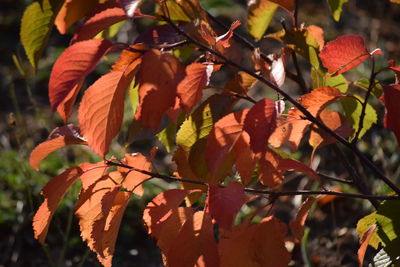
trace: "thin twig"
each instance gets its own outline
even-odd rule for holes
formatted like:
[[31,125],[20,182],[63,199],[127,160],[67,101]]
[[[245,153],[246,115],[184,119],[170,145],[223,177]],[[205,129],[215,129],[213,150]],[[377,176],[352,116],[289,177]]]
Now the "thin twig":
[[371,68],[371,72],[368,89],[366,93],[364,102],[363,103],[361,113],[360,115],[358,128],[354,138],[352,141],[353,144],[356,144],[358,140],[360,134],[363,128],[364,124],[364,120],[366,112],[366,109],[368,102],[370,96],[373,88],[375,84],[375,60],[373,56],[371,56],[372,65]]
[[229,59],[217,51],[197,41],[189,36],[186,32],[176,25],[170,20],[164,17],[164,20],[170,24],[176,31],[188,39],[192,43],[202,49],[209,52],[222,59],[228,64],[248,74],[268,86],[286,99],[302,112],[307,119],[325,131],[356,154],[364,164],[372,170],[378,178],[385,182],[389,187],[399,195],[400,195],[400,189],[374,165],[374,163],[367,158],[357,147],[356,145],[349,142],[345,139],[332,130],[321,121],[315,117],[303,106],[293,98],[287,93],[266,79],[262,76],[255,73],[249,69]]
[[348,184],[353,184],[353,181],[349,179],[342,179],[326,175],[318,172],[317,174],[322,178],[338,182]]
[[[333,191],[321,190],[313,190],[309,191],[305,190],[291,191],[279,191],[265,190],[261,190],[250,188],[244,188],[244,192],[261,195],[267,195],[271,197],[289,196],[300,195],[334,195],[346,197],[374,200],[400,199],[400,196],[380,196],[361,194],[346,193]],[[110,166],[116,166],[125,168],[144,174],[148,175],[152,177],[172,181],[188,183],[206,186],[208,185],[208,183],[200,181],[182,178],[150,172],[145,170],[143,170],[121,163],[110,161],[106,161],[106,164]]]

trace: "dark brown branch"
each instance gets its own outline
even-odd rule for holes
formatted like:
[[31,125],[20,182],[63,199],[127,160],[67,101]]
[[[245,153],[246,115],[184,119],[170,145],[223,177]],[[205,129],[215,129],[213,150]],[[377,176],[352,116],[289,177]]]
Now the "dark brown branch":
[[[265,190],[261,190],[250,188],[244,188],[244,191],[251,194],[267,195],[273,198],[281,196],[307,195],[335,195],[345,197],[358,198],[362,199],[377,200],[400,199],[400,196],[379,196],[359,194],[345,193],[341,192],[320,190],[321,191],[307,191],[303,190],[293,191],[279,191]],[[208,183],[200,181],[188,179],[181,178],[172,176],[155,173],[143,170],[121,163],[110,161],[106,161],[106,164],[110,166],[116,166],[121,167],[147,175],[154,178],[158,178],[170,181],[174,181],[179,182],[195,184],[204,186],[208,186]]]
[[318,172],[317,174],[322,178],[329,180],[330,180],[342,183],[349,184],[353,184],[353,181],[349,179],[342,179],[335,177],[329,176]]
[[349,142],[345,139],[332,130],[322,122],[311,114],[309,111],[287,93],[266,79],[262,76],[257,74],[243,66],[229,59],[217,51],[197,41],[189,36],[186,32],[176,25],[170,20],[164,17],[165,21],[169,23],[177,32],[185,37],[192,43],[202,49],[209,52],[222,59],[228,64],[248,74],[268,86],[275,91],[281,95],[291,103],[304,114],[305,118],[314,123],[321,129],[322,129],[356,154],[364,164],[374,172],[377,177],[383,181],[394,191],[400,196],[400,189],[387,177],[358,149],[356,145]]

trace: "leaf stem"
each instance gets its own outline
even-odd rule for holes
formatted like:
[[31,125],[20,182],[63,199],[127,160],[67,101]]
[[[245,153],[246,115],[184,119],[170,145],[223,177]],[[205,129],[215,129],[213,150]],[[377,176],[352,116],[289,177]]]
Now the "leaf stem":
[[[244,188],[244,191],[251,194],[263,195],[267,195],[273,198],[283,196],[306,195],[335,195],[345,197],[358,198],[362,199],[377,200],[381,200],[400,199],[400,196],[380,196],[361,194],[346,193],[333,191],[323,190],[309,190],[284,191],[262,190],[250,188]],[[110,166],[116,166],[125,168],[144,174],[148,175],[154,178],[158,178],[166,180],[187,183],[195,184],[204,186],[208,186],[208,183],[200,181],[188,179],[181,178],[172,176],[155,173],[140,169],[121,163],[110,161],[106,161],[106,164]]]

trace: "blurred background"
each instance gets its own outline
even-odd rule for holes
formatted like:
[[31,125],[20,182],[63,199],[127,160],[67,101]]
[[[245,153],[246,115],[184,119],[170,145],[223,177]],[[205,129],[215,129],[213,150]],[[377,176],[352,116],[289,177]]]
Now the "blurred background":
[[[63,124],[59,116],[51,112],[47,94],[47,85],[53,63],[67,46],[72,34],[62,35],[53,30],[36,74],[31,68],[19,41],[20,21],[24,10],[32,1],[1,0],[0,17],[0,134],[0,266],[100,266],[95,256],[80,239],[78,222],[73,215],[75,202],[79,191],[79,185],[75,185],[64,198],[51,223],[46,245],[42,246],[34,239],[31,225],[33,215],[43,200],[39,192],[46,182],[66,168],[84,162],[95,162],[100,160],[94,153],[79,147],[69,147],[52,154],[42,163],[40,173],[29,166],[29,156],[34,147],[47,138],[52,129]],[[337,23],[331,18],[327,1],[309,0],[300,0],[299,22],[307,25],[318,25],[324,29],[326,42],[345,34],[358,34],[364,37],[370,49],[382,48],[384,55],[377,58],[377,69],[386,66],[388,59],[400,62],[400,6],[386,0],[376,1],[350,0],[344,6],[341,20]],[[310,216],[308,225],[310,230],[304,243],[304,248],[294,247],[292,266],[303,266],[307,264],[317,266],[357,266],[358,237],[355,228],[357,221],[373,210],[367,201],[337,198],[323,202]],[[148,237],[141,220],[142,210],[150,199],[159,192],[174,186],[162,181],[153,181],[145,186],[146,198],[133,198],[125,212],[117,242],[114,266],[161,266],[161,256],[154,240]],[[388,176],[398,178],[400,171],[400,155],[394,135],[382,127],[383,107],[376,98],[373,103],[378,112],[378,124],[371,129],[360,143],[360,148],[382,168]],[[222,0],[200,0],[204,7],[228,26],[235,19],[242,20],[242,26],[237,30],[250,40],[252,39],[245,33],[246,1]],[[127,140],[130,119],[128,115],[122,135],[113,143],[112,154],[122,156],[124,149],[128,144],[130,150],[147,150],[157,141],[144,134],[132,144]],[[346,177],[346,170],[337,164],[338,156],[332,150],[323,148],[315,156],[319,170],[336,177]],[[132,42],[140,32],[152,25],[147,19],[123,24],[114,40],[122,42]],[[295,208],[302,199],[282,198],[276,211],[278,217],[287,222],[294,216]],[[345,154],[376,194],[388,194],[388,189],[372,178],[350,154]],[[116,54],[107,57],[86,80],[86,87],[107,71],[116,59]],[[369,77],[370,67],[367,63],[345,75],[349,81],[355,81],[363,77]],[[163,170],[171,170],[170,157],[162,147],[157,155],[157,166]],[[265,40],[258,44],[266,54],[275,52],[280,45],[273,41]],[[281,29],[280,18],[286,16],[281,12],[275,15],[267,34]],[[304,189],[306,182],[302,177],[284,185],[289,189]],[[311,84],[309,65],[301,60],[303,74],[307,84]],[[302,146],[302,153],[298,153],[297,158],[307,161],[312,148]],[[379,78],[384,83],[392,83],[394,78],[392,74],[384,72]],[[330,183],[337,190],[355,192],[351,187]],[[288,82],[287,86],[295,94],[299,94],[295,85]],[[151,1],[144,2],[143,10],[152,10]],[[219,83],[228,76],[222,73],[214,82]],[[373,252],[369,250],[366,257],[366,263],[373,257]],[[266,88],[257,88],[257,94],[266,93]],[[76,113],[70,122],[77,124]],[[249,209],[243,209],[242,213],[249,213]]]

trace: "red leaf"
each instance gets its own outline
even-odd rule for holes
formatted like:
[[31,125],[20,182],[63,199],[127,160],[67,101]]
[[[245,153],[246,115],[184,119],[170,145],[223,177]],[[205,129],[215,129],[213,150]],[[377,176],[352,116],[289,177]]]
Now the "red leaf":
[[[141,184],[145,181],[150,178],[150,176],[139,172],[133,171],[135,170],[130,171],[124,168],[120,168],[119,171],[124,174],[127,174],[122,184],[123,187],[130,191],[140,196],[144,195],[143,194],[143,188]],[[136,153],[131,155],[129,154],[125,154],[125,161],[124,163],[135,168],[146,171],[151,172],[151,161],[140,153]]]
[[305,174],[307,174],[313,177],[318,177],[318,174],[312,169],[306,165],[299,161],[288,158],[284,159],[280,159],[279,162],[278,169],[282,170],[283,171],[292,171],[301,172]]
[[210,212],[211,216],[215,219],[219,226],[226,229],[231,229],[234,220],[237,213],[245,202],[244,187],[243,185],[237,182],[233,182],[227,187],[220,187],[217,185],[209,184],[208,197],[206,203]]
[[243,130],[244,119],[248,111],[249,110],[243,110],[237,112],[231,113],[227,115],[215,123],[209,135],[207,140],[206,153],[206,158],[207,164],[212,175],[216,174],[221,164],[229,153],[231,152],[240,136]]
[[210,215],[202,211],[198,211],[191,217],[186,220],[181,230],[168,251],[166,256],[167,260],[167,266],[219,266],[219,258],[217,244],[214,238],[213,226]]
[[284,178],[283,174],[284,170],[279,169],[279,164],[282,159],[278,154],[273,151],[268,149],[262,156],[259,161],[259,179],[262,184],[272,188],[281,184]]
[[100,60],[110,49],[112,45],[110,41],[103,39],[96,39],[94,40],[89,40],[76,43],[66,49],[57,60],[54,65],[50,76],[49,85],[49,98],[53,111],[58,108],[59,112],[64,120],[65,122],[71,113],[74,102],[83,80],[96,66]]
[[147,227],[149,235],[150,234],[154,237],[158,238],[163,226],[165,222],[172,213],[172,209],[178,207],[182,202],[187,195],[196,190],[189,190],[171,189],[163,192],[156,196],[153,200],[149,202],[145,209],[143,213],[143,220]]
[[73,38],[71,40],[72,43],[79,41],[90,39],[95,36],[102,31],[112,25],[121,21],[128,19],[125,12],[122,8],[115,7],[113,8],[109,8],[102,11],[98,13],[91,17],[75,31]]
[[45,158],[51,153],[59,149],[69,145],[74,145],[78,144],[83,145],[87,145],[87,143],[79,134],[79,128],[68,125],[70,126],[66,126],[58,127],[50,134],[49,139],[45,141],[40,144],[31,152],[30,159],[30,165],[37,170],[39,169],[39,165],[41,161]]
[[221,260],[221,266],[261,266],[266,267],[287,266],[291,258],[290,253],[285,249],[284,236],[286,233],[286,228],[284,224],[274,217],[270,216],[271,217],[264,218],[260,224],[252,225],[248,227],[241,225],[234,227],[232,234],[229,238],[221,238],[219,245],[219,249]]
[[144,126],[149,126],[155,133],[157,130],[160,122],[163,115],[169,108],[174,107],[177,87],[184,75],[184,70],[183,66],[177,58],[170,54],[163,54],[157,50],[151,49],[143,55],[143,60],[138,77],[138,81],[140,85],[139,90],[139,105],[135,115],[135,119],[139,119]]
[[303,236],[304,232],[304,227],[306,219],[311,208],[313,203],[315,202],[315,198],[311,197],[308,197],[301,206],[298,212],[295,220],[290,222],[289,225],[292,232],[292,233],[298,242],[300,242]]
[[244,130],[249,134],[250,138],[250,145],[252,149],[255,153],[266,151],[268,139],[275,129],[276,125],[276,115],[275,102],[268,98],[266,98],[257,102],[248,112],[244,121]]
[[213,65],[211,64],[192,63],[192,64],[186,67],[186,75],[184,79],[179,83],[177,90],[177,94],[180,99],[180,104],[183,110],[188,114],[196,104],[201,100],[202,94],[203,89],[208,85],[213,69]]
[[400,99],[400,87],[399,83],[394,85],[383,86],[383,91],[384,93],[383,98],[386,110],[386,113],[384,119],[384,126],[390,130],[393,131],[397,139],[398,145],[400,145],[400,110],[398,107]]
[[48,230],[50,222],[55,211],[59,203],[67,191],[70,187],[79,177],[82,173],[82,170],[78,167],[73,167],[64,171],[64,172],[50,180],[42,190],[42,193],[44,197],[44,201],[35,214],[33,220],[33,224],[34,234],[35,238],[39,240],[40,243],[44,244],[45,240]]
[[365,232],[360,240],[361,245],[357,253],[360,265],[358,266],[363,266],[363,262],[367,247],[372,237],[376,232],[376,225],[374,224]]
[[126,71],[112,71],[98,79],[94,84],[87,89],[82,99],[78,113],[78,117],[83,135],[88,141],[89,146],[97,153],[103,157],[107,154],[111,141],[119,132],[123,118],[124,108],[124,102],[125,92],[132,80],[138,67],[141,62],[140,57],[128,67]]
[[84,1],[78,0],[66,0],[57,15],[55,20],[55,24],[58,30],[62,34],[66,34],[69,27],[73,24],[81,19],[91,10],[98,4],[98,0],[88,0]]
[[340,37],[333,41],[327,43],[320,53],[319,56],[324,66],[332,76],[338,75],[352,69],[356,67],[370,56],[362,37],[357,35],[345,35]]

